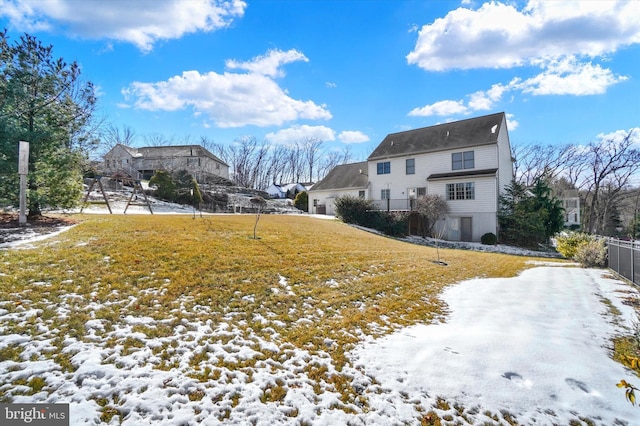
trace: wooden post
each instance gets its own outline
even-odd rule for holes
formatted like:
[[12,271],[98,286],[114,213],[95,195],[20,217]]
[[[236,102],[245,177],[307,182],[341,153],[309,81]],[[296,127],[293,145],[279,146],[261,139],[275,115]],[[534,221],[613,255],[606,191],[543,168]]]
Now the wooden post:
[[27,200],[26,196],[28,168],[29,154],[29,142],[21,141],[19,143],[19,157],[18,172],[20,176],[20,185],[19,208],[19,224],[23,225],[27,223],[26,208]]

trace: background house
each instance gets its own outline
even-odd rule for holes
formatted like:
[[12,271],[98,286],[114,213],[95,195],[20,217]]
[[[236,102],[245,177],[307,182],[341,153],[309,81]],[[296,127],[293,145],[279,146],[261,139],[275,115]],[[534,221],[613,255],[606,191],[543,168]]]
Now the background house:
[[103,171],[104,175],[112,175],[120,173],[124,173],[136,179],[150,179],[157,170],[165,170],[171,172],[186,170],[200,182],[205,181],[208,177],[217,176],[229,179],[229,166],[223,161],[200,145],[164,146],[135,148],[117,144],[104,156]]
[[559,194],[557,194],[558,198],[562,201],[565,212],[565,218],[564,227],[573,227],[578,228],[581,224],[580,203],[580,199],[578,190],[564,190]]
[[387,135],[365,162],[337,167],[323,180],[315,185],[309,193],[310,212],[314,212],[312,203],[326,206],[326,214],[333,214],[332,200],[339,195],[361,193],[379,209],[393,211],[411,211],[415,199],[421,195],[432,194],[442,195],[448,201],[450,212],[441,225],[444,238],[450,240],[479,241],[482,235],[489,232],[498,234],[497,214],[499,207],[499,196],[513,178],[513,163],[505,114],[498,113],[485,116]]
[[268,187],[266,191],[272,198],[276,198],[283,199],[288,197],[293,198],[300,192],[306,191],[307,189],[303,184],[299,183],[290,183],[286,184],[273,184]]

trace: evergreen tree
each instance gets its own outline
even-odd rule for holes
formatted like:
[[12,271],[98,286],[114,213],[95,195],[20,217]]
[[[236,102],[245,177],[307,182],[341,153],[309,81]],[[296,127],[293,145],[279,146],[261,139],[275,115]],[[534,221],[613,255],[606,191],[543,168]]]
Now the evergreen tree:
[[46,46],[32,36],[26,34],[11,44],[5,31],[0,33],[0,192],[3,196],[2,203],[17,205],[19,189],[17,171],[18,141],[27,141],[30,145],[28,188],[28,207],[30,216],[40,215],[42,207],[70,207],[78,203],[82,192],[82,172],[86,155],[96,142],[92,137],[90,125],[96,102],[93,84],[80,80],[80,66],[75,62],[68,64],[62,59],[53,58],[52,46]]
[[550,237],[562,229],[564,222],[564,211],[561,201],[554,197],[548,184],[542,179],[537,179],[531,189],[527,189],[523,184],[513,181],[505,190],[505,195],[500,197],[500,209],[498,217],[500,228],[500,241],[526,247],[535,247],[541,244],[547,243]]
[[300,191],[296,196],[294,200],[294,206],[299,209],[305,212],[308,212],[308,195],[307,191]]

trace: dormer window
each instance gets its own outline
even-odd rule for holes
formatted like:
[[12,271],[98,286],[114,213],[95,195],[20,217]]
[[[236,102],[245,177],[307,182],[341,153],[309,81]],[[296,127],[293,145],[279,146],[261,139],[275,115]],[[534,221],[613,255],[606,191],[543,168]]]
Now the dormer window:
[[464,151],[466,152],[452,153],[452,170],[471,169],[475,167],[474,160],[474,151]]

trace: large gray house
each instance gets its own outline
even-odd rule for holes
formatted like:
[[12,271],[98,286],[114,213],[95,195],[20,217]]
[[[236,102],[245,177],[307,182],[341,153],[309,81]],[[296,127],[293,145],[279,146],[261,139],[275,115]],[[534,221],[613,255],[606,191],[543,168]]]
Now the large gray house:
[[498,221],[499,197],[514,177],[512,158],[505,114],[501,112],[494,114],[387,135],[365,162],[339,166],[334,169],[309,191],[309,213],[335,214],[334,201],[336,197],[347,194],[360,196],[371,201],[378,209],[393,211],[411,211],[416,197],[428,194],[440,194],[448,201],[450,212],[440,226],[444,238],[449,240],[480,241],[482,235],[489,232],[497,235]]
[[166,146],[156,146],[136,148],[118,144],[104,155],[103,171],[104,175],[126,174],[135,179],[148,179],[158,170],[165,170],[171,172],[182,170],[186,170],[200,182],[211,176],[218,176],[229,179],[229,166],[223,161],[202,146],[198,145]]

